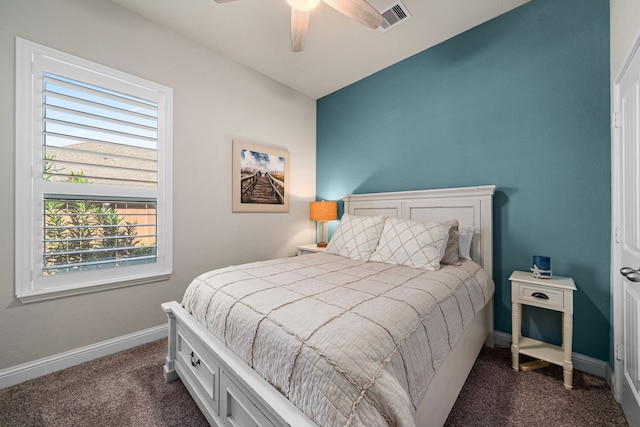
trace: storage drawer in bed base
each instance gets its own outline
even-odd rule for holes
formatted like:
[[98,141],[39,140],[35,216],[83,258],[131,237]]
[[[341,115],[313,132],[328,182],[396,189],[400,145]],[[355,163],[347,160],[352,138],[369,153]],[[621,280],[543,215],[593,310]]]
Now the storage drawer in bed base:
[[[175,303],[167,303],[162,305],[169,317],[169,349],[164,370],[165,378],[170,381],[176,378],[176,374],[180,378],[211,425],[230,427],[243,427],[248,425],[260,427],[293,426],[316,427],[298,411],[292,414],[291,404],[281,395],[271,403],[273,409],[269,409],[263,403],[263,395],[252,393],[242,381],[248,379],[253,387],[265,387],[266,381],[257,377],[255,372],[245,367],[253,373],[250,377],[247,373],[239,374],[241,366],[224,362],[226,354],[225,350],[212,340],[208,332],[202,331],[203,327],[190,319],[182,316],[184,309]],[[291,418],[292,422],[285,422],[282,418],[281,413]]]
[[270,421],[267,417],[250,399],[247,393],[246,393],[227,376],[226,372],[223,371],[221,378],[221,406],[222,410],[221,417],[223,425],[229,427],[259,426],[270,427],[274,427],[277,425]]
[[219,416],[219,394],[220,368],[219,363],[206,350],[201,342],[191,333],[179,325],[177,329],[176,352],[176,369],[181,377],[188,377],[190,381],[184,381],[191,384],[191,394],[197,393],[199,399],[206,408],[206,411]]

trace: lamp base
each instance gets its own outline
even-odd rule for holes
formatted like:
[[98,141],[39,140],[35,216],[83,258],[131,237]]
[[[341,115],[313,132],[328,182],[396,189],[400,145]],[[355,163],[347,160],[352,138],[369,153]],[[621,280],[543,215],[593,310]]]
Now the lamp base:
[[326,242],[319,242],[315,245],[317,245],[317,247],[323,248],[327,247],[328,243]]

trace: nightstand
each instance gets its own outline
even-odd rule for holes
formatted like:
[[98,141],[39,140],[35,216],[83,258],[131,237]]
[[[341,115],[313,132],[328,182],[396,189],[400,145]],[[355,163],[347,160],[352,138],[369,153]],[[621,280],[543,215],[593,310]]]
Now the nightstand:
[[[530,272],[514,271],[510,277],[512,289],[512,365],[514,370],[519,370],[519,357],[520,353],[563,367],[564,388],[572,389],[573,366],[572,361],[573,298],[573,292],[576,288],[573,278],[553,276],[549,279],[542,279],[534,278]],[[521,336],[521,308],[523,304],[562,312],[562,346],[553,345],[526,337]]]
[[305,245],[297,246],[297,255],[301,255],[320,252],[324,252],[326,251],[326,247],[319,247],[318,248],[316,244],[307,244],[309,245]]

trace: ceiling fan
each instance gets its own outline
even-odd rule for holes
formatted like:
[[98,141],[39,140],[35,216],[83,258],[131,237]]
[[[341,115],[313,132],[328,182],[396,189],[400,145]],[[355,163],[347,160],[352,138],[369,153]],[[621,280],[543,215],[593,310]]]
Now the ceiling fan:
[[[311,10],[319,4],[320,0],[287,0],[291,8],[291,48],[293,52],[300,52],[304,50],[309,23]],[[355,20],[372,29],[377,29],[382,23],[384,19],[382,15],[372,6],[365,0],[322,0],[327,4],[344,15]],[[225,3],[234,0],[214,0],[218,3]]]

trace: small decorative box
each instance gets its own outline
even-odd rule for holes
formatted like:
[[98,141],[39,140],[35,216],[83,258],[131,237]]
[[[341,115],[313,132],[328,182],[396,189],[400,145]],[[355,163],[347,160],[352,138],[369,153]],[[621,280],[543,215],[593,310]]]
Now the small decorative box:
[[533,277],[543,279],[547,279],[551,278],[552,274],[551,266],[550,261],[550,257],[544,256],[533,256],[533,266],[531,269]]

